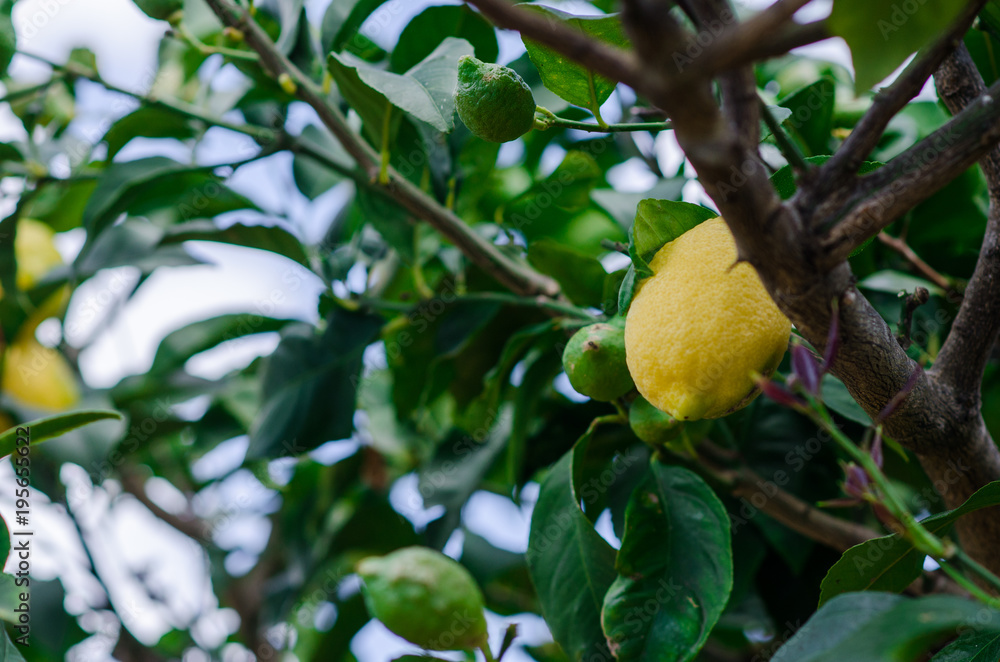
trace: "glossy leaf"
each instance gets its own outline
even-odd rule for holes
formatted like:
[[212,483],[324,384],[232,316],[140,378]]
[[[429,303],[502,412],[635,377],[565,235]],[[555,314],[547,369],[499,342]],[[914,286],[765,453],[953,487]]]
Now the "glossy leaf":
[[[454,91],[457,84],[457,63],[460,56],[472,54],[473,48],[463,39],[448,38],[429,55],[405,74],[397,74],[380,69],[351,56],[331,53],[328,60],[333,75],[339,86],[342,81],[356,88],[358,82],[384,98],[387,102],[442,132],[450,132],[454,127]],[[360,96],[359,92],[352,92],[342,87],[341,91],[347,98]],[[369,92],[366,106],[378,105],[373,100],[377,98]],[[369,121],[376,111],[370,110],[362,117]],[[384,108],[378,114],[384,116]]]
[[718,216],[713,210],[690,203],[668,200],[644,199],[638,205],[631,235],[633,252],[648,263],[663,245],[672,241],[702,222]]
[[843,383],[834,376],[828,373],[822,376],[821,385],[824,404],[831,410],[848,419],[865,426],[871,425],[872,421],[865,411],[852,397]]
[[360,41],[357,31],[368,17],[386,1],[384,0],[339,0],[329,4],[321,25],[321,46],[324,52],[332,51],[337,52],[343,51],[350,40]]
[[437,45],[447,37],[457,37],[467,41],[473,46],[475,57],[485,62],[496,62],[499,50],[495,29],[481,15],[465,5],[458,6],[447,5],[429,7],[411,20],[402,31],[390,57],[390,66],[394,72],[404,72],[418,63],[431,53]]
[[771,658],[771,662],[801,662],[815,652],[833,649],[839,644],[852,638],[857,631],[876,616],[891,609],[905,600],[901,596],[877,592],[847,593],[835,598],[820,608]]
[[177,113],[154,106],[143,106],[138,109],[116,121],[101,140],[107,145],[106,161],[111,161],[128,142],[137,137],[152,138],[170,138],[180,140],[191,138],[196,135],[188,120]]
[[[879,605],[886,608],[870,610],[870,617],[830,646],[829,637],[820,634],[842,625],[838,622],[831,622],[826,610],[836,604],[832,601],[819,610],[799,632],[807,631],[811,638],[799,641],[794,657],[773,657],[779,662],[844,662],[906,662],[917,659],[934,645],[978,623],[983,618],[988,624],[983,631],[1000,632],[1000,613],[988,608],[977,602],[952,596],[930,596],[917,599],[898,598],[890,603]],[[841,596],[838,601],[863,600],[860,596],[886,596],[882,594],[861,593]],[[838,614],[843,604],[837,603]],[[870,605],[870,600],[861,604]]]
[[[599,108],[610,96],[615,87],[615,83],[572,61],[561,54],[528,39],[523,39],[528,55],[540,74],[545,87],[569,103],[586,108],[596,115]],[[551,20],[564,22],[592,38],[620,48],[626,48],[629,43],[618,15],[598,17],[592,16],[578,16],[540,5],[522,4],[524,9],[536,12]]]
[[805,147],[807,152],[806,156],[814,156],[828,154],[831,137],[833,113],[836,93],[835,82],[830,78],[824,77],[814,83],[810,84],[780,100],[778,105],[789,110],[791,115],[783,121],[784,128],[795,136]]
[[601,624],[618,661],[681,662],[693,659],[704,644],[726,605],[733,583],[733,567],[728,514],[709,486],[690,470],[653,462],[645,479],[634,491],[626,512],[625,532],[616,562],[618,576],[605,597]]
[[[45,417],[22,423],[0,433],[0,457],[6,457],[16,451],[18,438],[26,436],[32,445],[53,439],[73,430],[98,421],[107,420],[120,420],[124,417],[116,411],[100,410],[78,410]],[[22,435],[25,428],[29,431],[29,435]]]
[[[847,550],[831,568],[821,584],[820,605],[842,593],[863,590],[901,592],[921,575],[923,568],[924,555],[918,552],[908,540],[895,534],[869,540]],[[922,524],[932,533],[938,533],[955,522],[961,516],[986,507],[1000,505],[1000,481],[995,481],[979,489],[964,503],[956,509],[934,515],[923,520]]]
[[942,36],[961,12],[963,4],[949,0],[925,0],[909,3],[883,3],[864,0],[836,0],[829,21],[829,28],[832,33],[845,39],[850,47],[856,74],[856,90],[859,94],[870,89],[900,66],[908,56]]
[[595,530],[579,508],[579,497],[572,488],[571,451],[552,467],[543,483],[532,517],[527,557],[530,572],[547,625],[570,659],[612,659],[601,629],[600,614],[606,591],[615,579],[615,551]]
[[966,632],[931,658],[931,662],[995,662],[1000,659],[1000,632],[994,631],[979,631],[974,629]]

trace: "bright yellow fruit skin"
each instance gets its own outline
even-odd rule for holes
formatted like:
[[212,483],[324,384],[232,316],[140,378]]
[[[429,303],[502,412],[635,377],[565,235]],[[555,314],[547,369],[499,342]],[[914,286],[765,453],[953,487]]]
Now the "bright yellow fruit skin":
[[65,358],[57,350],[41,345],[32,335],[20,334],[18,338],[6,348],[2,374],[2,389],[21,404],[43,410],[56,411],[69,408],[79,400],[79,393],[75,376]]
[[54,232],[48,225],[32,219],[23,219],[18,222],[15,240],[15,254],[17,262],[17,285],[20,290],[24,291],[28,290],[43,276],[49,271],[62,263],[62,259],[53,242]]
[[705,221],[660,249],[650,264],[655,275],[641,282],[627,315],[625,333],[626,361],[638,390],[652,405],[682,421],[721,417],[748,404],[758,393],[752,373],[768,375],[775,370],[788,346],[791,325],[767,293],[753,267],[746,263],[735,264],[737,256],[734,238],[721,217]]

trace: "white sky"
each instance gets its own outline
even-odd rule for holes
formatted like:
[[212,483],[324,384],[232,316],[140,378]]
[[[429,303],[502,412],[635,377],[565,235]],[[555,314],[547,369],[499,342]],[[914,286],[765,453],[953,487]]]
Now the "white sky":
[[[206,266],[160,269],[123,308],[114,295],[136,280],[129,268],[104,272],[77,290],[67,320],[70,343],[81,343],[94,330],[94,324],[73,324],[83,310],[98,311],[99,317],[120,307],[114,321],[80,357],[86,381],[95,387],[111,386],[124,376],[146,371],[161,338],[168,332],[193,321],[224,312],[265,312],[280,293],[280,301],[269,315],[316,321],[316,297],[323,287],[319,279],[280,256],[221,245],[188,243],[189,252],[213,264]],[[118,500],[112,509],[115,484],[94,488],[82,470],[68,464],[62,475],[82,519],[120,612],[132,616],[133,633],[150,644],[169,629],[169,619],[199,617],[193,630],[204,645],[213,646],[236,627],[234,613],[219,608],[208,586],[201,552],[190,541],[152,517],[133,499]],[[155,48],[167,24],[149,19],[128,0],[19,0],[13,13],[19,48],[62,62],[74,46],[86,46],[95,52],[102,75],[112,83],[142,91],[155,70]],[[335,190],[310,203],[293,188],[288,155],[277,155],[238,171],[229,184],[270,212],[287,213],[300,237],[316,241],[342,198]],[[32,560],[39,579],[61,575],[68,590],[67,607],[78,614],[94,601],[95,586],[81,570],[82,551],[74,541],[67,518],[56,508],[44,508],[35,501],[39,548]],[[504,548],[520,551],[526,549],[531,498],[523,509],[496,495],[477,494],[464,511],[469,528]],[[272,494],[252,478],[238,472],[201,495],[201,506],[210,510],[249,494],[261,507],[249,509],[219,538],[248,549],[260,548],[266,534],[261,511]],[[272,350],[278,339],[271,333],[195,358],[189,366],[196,373],[213,378]],[[75,132],[82,136],[100,136],[107,125],[108,107],[123,113],[130,108],[95,85],[81,84]],[[352,648],[361,662],[384,662],[413,649],[373,621],[357,637]],[[400,28],[427,5],[458,2],[423,0],[405,3],[395,0],[390,22],[378,30],[369,25],[366,34],[390,48]],[[218,163],[245,147],[244,138],[214,129],[196,156],[201,163]],[[172,598],[173,618],[152,602],[125,575],[144,566]],[[222,473],[241,462],[246,439],[221,445],[197,470]],[[654,183],[645,168],[634,162],[617,167],[610,180],[622,189],[644,190]],[[121,159],[163,153],[186,160],[190,156],[179,144],[139,140],[122,152]],[[683,159],[670,133],[663,133],[654,146],[665,170],[675,170]],[[851,66],[842,42],[834,40],[808,49],[809,53]],[[518,617],[526,643],[539,643],[548,638],[544,624],[534,616]],[[46,68],[18,55],[10,70],[15,78],[39,79]],[[22,130],[8,108],[0,108],[0,140],[22,138]],[[163,480],[150,486],[150,495],[167,508],[180,497]],[[510,33],[501,35],[501,62],[518,57],[522,48],[518,38]],[[60,235],[58,245],[69,260],[82,243],[81,230]],[[92,641],[76,658],[90,662],[108,659],[106,645]],[[411,503],[416,493],[412,480],[402,480],[394,491],[394,503]],[[329,0],[309,0],[306,7],[316,24]],[[311,111],[300,106],[293,114],[295,126],[314,121]],[[829,1],[819,0],[802,13],[816,17],[828,11]],[[509,621],[490,616],[490,631],[498,639]],[[93,613],[83,621],[91,631],[109,626]],[[302,276],[300,287],[281,285],[290,269]],[[234,567],[248,565],[254,557],[245,553],[231,558]],[[11,484],[10,465],[0,465],[0,483]],[[705,201],[694,183],[685,192],[685,198]],[[545,157],[551,168],[562,159],[557,149]],[[586,10],[585,3],[564,3],[566,11]],[[506,658],[513,662],[530,659],[516,650]],[[599,523],[602,534],[612,539],[607,519]],[[505,147],[505,158],[517,158],[517,147]],[[450,542],[448,551],[460,551],[460,538]],[[0,510],[9,515],[12,504],[0,502]],[[766,0],[745,3],[757,8],[771,3]],[[611,102],[606,117],[613,121],[616,110]],[[239,659],[231,648],[226,659]],[[419,519],[417,510],[406,515]]]

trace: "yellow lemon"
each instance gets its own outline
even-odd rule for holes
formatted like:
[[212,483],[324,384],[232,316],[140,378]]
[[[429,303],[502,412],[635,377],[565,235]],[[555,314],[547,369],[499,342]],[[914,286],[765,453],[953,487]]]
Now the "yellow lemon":
[[641,282],[626,317],[625,340],[627,365],[639,392],[654,406],[682,421],[721,417],[748,404],[757,394],[753,372],[768,375],[776,368],[788,346],[791,325],[767,293],[753,267],[746,263],[735,264],[737,256],[734,238],[721,217],[705,221],[661,248],[649,264],[655,274]]
[[17,232],[15,238],[15,254],[17,262],[17,285],[20,290],[25,291],[31,289],[37,281],[53,268],[62,264],[62,257],[55,247],[53,240],[55,233],[48,225],[33,219],[21,219],[17,225]]
[[4,357],[2,375],[2,389],[21,404],[34,408],[54,411],[68,408],[78,401],[79,393],[74,373],[64,357],[57,350],[41,345],[31,334],[22,334],[7,347]]

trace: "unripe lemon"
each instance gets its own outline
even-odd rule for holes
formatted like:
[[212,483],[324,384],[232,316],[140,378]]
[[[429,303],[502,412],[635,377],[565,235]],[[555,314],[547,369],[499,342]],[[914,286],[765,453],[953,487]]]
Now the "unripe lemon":
[[38,409],[54,411],[67,409],[78,401],[79,393],[75,376],[65,358],[57,350],[41,345],[31,334],[21,333],[18,338],[7,347],[4,356],[1,386],[3,390],[21,404]]
[[597,323],[583,328],[576,332],[569,341],[563,353],[563,366],[571,384],[576,391],[595,400],[610,401],[628,393],[634,385],[626,363],[626,351],[623,328],[619,324]]
[[656,445],[663,444],[673,441],[680,436],[683,424],[672,416],[656,408],[640,395],[632,403],[629,410],[629,423],[632,430],[638,438],[647,443]]
[[475,136],[488,141],[501,143],[514,140],[532,129],[536,106],[530,88],[516,72],[505,66],[483,62],[471,56],[464,56],[459,59],[456,98],[456,108],[461,119]]
[[483,596],[476,582],[463,566],[443,554],[425,547],[415,546],[401,549],[383,557],[373,557],[362,560],[356,570],[364,581],[362,590],[368,611],[394,633],[423,648],[434,650],[458,650],[486,646],[487,638]]
[[752,374],[770,375],[779,364],[788,344],[791,324],[772,301],[751,264],[737,263],[736,243],[722,217],[705,221],[661,248],[649,264],[655,275],[641,282],[627,315],[625,338],[628,366],[639,392],[654,406],[680,420],[722,417],[748,404],[758,393]]

